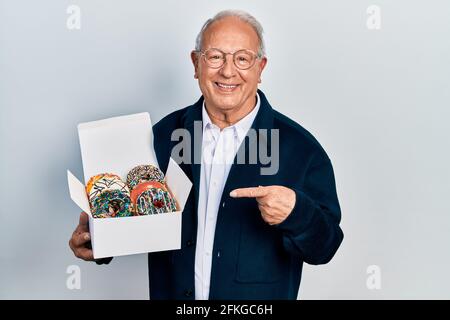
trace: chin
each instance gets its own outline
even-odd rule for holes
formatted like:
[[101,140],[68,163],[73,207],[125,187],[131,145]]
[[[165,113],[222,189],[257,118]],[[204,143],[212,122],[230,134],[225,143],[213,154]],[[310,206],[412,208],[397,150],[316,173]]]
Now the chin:
[[213,104],[219,109],[225,110],[229,110],[234,108],[238,105],[238,101],[235,100],[237,99],[230,97],[223,97],[219,96],[221,97],[214,97],[211,99]]
[[226,111],[232,110],[236,108],[237,108],[237,104],[235,103],[220,103],[216,104],[217,108],[221,110]]

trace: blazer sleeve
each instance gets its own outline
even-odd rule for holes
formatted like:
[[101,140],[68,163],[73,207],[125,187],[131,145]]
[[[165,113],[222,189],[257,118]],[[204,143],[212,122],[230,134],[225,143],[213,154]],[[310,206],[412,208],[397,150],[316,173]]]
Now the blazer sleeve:
[[307,263],[315,265],[328,263],[333,257],[340,245],[343,239],[343,233],[339,225],[341,217],[340,208],[336,192],[335,180],[332,166],[329,158],[326,156],[321,160],[310,165],[305,174],[304,184],[300,185],[291,186],[296,195],[296,203],[290,215],[281,223],[275,226],[282,230],[283,240],[283,244],[286,250],[292,254],[300,256],[302,260]]
[[107,258],[102,258],[94,260],[97,265],[109,264],[113,259],[113,257],[109,257]]

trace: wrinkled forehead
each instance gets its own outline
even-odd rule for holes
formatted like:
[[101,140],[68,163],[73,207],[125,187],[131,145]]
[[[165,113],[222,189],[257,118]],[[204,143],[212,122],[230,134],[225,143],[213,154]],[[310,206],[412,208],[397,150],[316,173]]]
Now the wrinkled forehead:
[[233,52],[242,49],[248,49],[257,52],[259,47],[259,39],[257,33],[251,25],[235,17],[227,17],[212,23],[204,32],[202,42],[202,51],[211,48],[217,48],[227,52]]

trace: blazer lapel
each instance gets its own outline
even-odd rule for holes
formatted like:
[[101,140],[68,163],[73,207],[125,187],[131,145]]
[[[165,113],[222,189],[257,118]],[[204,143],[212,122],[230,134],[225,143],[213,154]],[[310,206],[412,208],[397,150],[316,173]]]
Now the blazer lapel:
[[188,130],[190,139],[190,147],[189,154],[190,163],[182,163],[181,166],[185,172],[190,172],[192,177],[194,197],[194,204],[193,221],[195,221],[194,227],[196,231],[198,201],[199,197],[200,177],[201,160],[202,130],[202,115],[203,95],[193,106],[189,108],[183,120],[183,127]]

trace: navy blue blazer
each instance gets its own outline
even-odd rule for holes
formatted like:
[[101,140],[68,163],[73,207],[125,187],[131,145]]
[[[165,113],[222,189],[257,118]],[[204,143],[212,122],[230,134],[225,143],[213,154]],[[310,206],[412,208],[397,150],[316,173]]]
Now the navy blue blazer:
[[[316,265],[328,263],[334,255],[343,240],[343,233],[339,225],[341,216],[331,162],[323,149],[313,136],[297,123],[273,109],[262,92],[258,91],[260,98],[260,108],[252,125],[253,129],[279,129],[279,171],[273,175],[260,175],[260,168],[266,166],[258,159],[257,164],[233,164],[224,188],[218,213],[213,250],[209,299],[296,299],[300,283],[303,262]],[[196,154],[194,147],[194,121],[202,121],[203,96],[194,104],[170,114],[153,126],[155,152],[161,169],[166,172],[172,148],[181,141],[171,141],[172,132],[179,128],[185,128],[191,133],[191,163],[179,163],[182,169],[194,184],[182,214],[182,242],[180,250],[149,253],[150,299],[195,299],[194,270],[197,223],[197,206],[199,193],[200,163],[193,162]],[[232,189],[259,185],[282,185],[293,189],[296,194],[296,204],[291,214],[280,225],[270,226],[262,220],[255,198],[232,198],[228,195]],[[241,148],[248,148],[248,143],[242,143]]]

